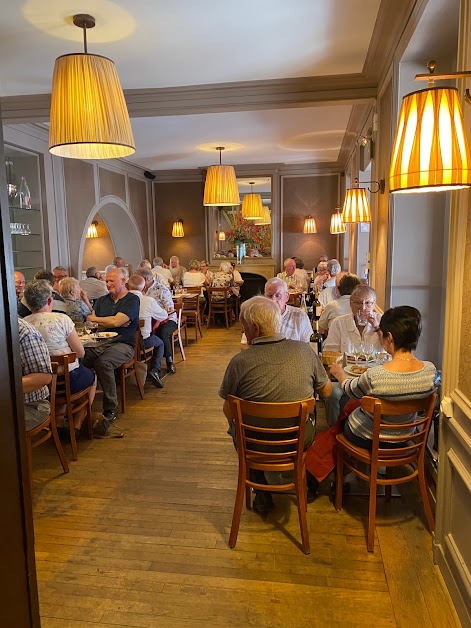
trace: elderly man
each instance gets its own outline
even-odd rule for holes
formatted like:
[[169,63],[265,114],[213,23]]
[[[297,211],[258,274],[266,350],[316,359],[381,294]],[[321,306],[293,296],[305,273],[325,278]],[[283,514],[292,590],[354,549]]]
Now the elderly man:
[[152,272],[154,275],[157,274],[162,278],[162,282],[165,286],[169,287],[170,284],[173,283],[173,278],[172,274],[166,265],[165,265],[162,257],[155,257],[153,260],[153,265]]
[[[281,315],[279,305],[261,296],[256,296],[243,303],[241,307],[240,319],[249,345],[249,349],[234,356],[227,367],[219,393],[225,401],[223,409],[229,423],[229,433],[235,437],[234,421],[231,407],[227,399],[228,395],[234,395],[246,400],[260,402],[282,402],[295,401],[313,397],[317,393],[325,397],[331,394],[332,385],[318,357],[307,344],[285,338],[281,331]],[[274,506],[270,494],[261,491],[256,494],[253,508],[261,512],[269,509]],[[315,432],[311,417],[306,424],[305,449],[313,442]],[[260,483],[266,483],[262,472],[257,479]]]
[[180,265],[180,261],[178,257],[174,255],[174,256],[170,257],[169,264],[169,269],[171,273],[172,277],[172,285],[182,285],[183,281],[183,276],[185,272],[188,272],[186,268]]
[[[299,308],[287,305],[289,294],[286,283],[278,277],[267,280],[264,289],[264,296],[275,302],[280,309],[281,319],[281,332],[286,339],[297,340],[308,343],[313,332],[312,326],[306,313]],[[246,335],[243,333],[241,341],[242,350],[248,347]]]
[[155,299],[142,293],[145,287],[145,279],[139,275],[132,275],[129,280],[129,291],[139,297],[140,302],[139,319],[144,322],[144,326],[140,328],[145,349],[152,347],[154,348],[151,363],[151,369],[148,374],[153,384],[159,388],[163,388],[164,385],[160,377],[162,358],[164,354],[164,344],[161,338],[153,334],[152,327],[152,319],[161,322],[168,318],[167,311],[160,306]]
[[52,270],[53,276],[53,289],[58,292],[59,292],[59,284],[61,280],[69,276],[69,274],[66,268],[62,266],[57,266]]
[[351,312],[350,303],[350,296],[352,292],[360,283],[359,279],[355,274],[342,272],[336,275],[336,290],[339,298],[328,303],[319,320],[319,331],[324,334],[327,334],[331,324],[337,317],[347,314]]
[[30,324],[19,318],[19,340],[20,358],[22,373],[22,384],[24,396],[24,409],[26,430],[28,431],[39,425],[48,417],[50,410],[48,385],[52,379],[52,373],[50,355],[45,341],[39,332]]
[[[376,351],[383,351],[381,331],[379,327],[380,315],[374,311],[376,300],[376,293],[371,287],[359,284],[355,287],[350,296],[350,312],[337,318],[331,323],[328,335],[324,345],[324,351],[337,351],[343,353],[349,353],[363,344],[364,348],[370,344]],[[332,425],[336,422],[340,412],[340,400],[342,396],[342,390],[338,383],[334,383],[333,395],[325,401],[327,424]]]
[[19,271],[14,271],[15,290],[18,303],[19,302],[20,302],[23,296],[25,285],[26,284],[24,275]]
[[331,278],[324,282],[324,288],[331,288],[335,287],[335,279],[337,275],[341,272],[341,266],[338,260],[334,259],[330,259],[327,264],[327,269]]
[[106,283],[100,279],[100,273],[96,267],[89,267],[86,271],[86,279],[80,281],[81,288],[87,295],[90,300],[94,300],[98,298],[107,294]]
[[139,325],[139,310],[140,302],[138,297],[127,290],[123,275],[117,267],[106,274],[106,282],[108,294],[97,299],[92,312],[87,318],[88,321],[98,323],[102,329],[117,332],[118,336],[114,342],[102,346],[86,348],[83,364],[94,369],[103,390],[103,411],[102,418],[96,428],[99,433],[107,434],[110,424],[118,417],[118,402],[116,388],[115,369],[133,357],[137,330]]
[[164,344],[164,355],[166,362],[167,373],[172,374],[176,373],[176,368],[173,361],[172,350],[172,334],[177,328],[177,317],[174,311],[174,304],[170,290],[158,279],[155,279],[151,271],[144,269],[140,269],[135,273],[145,279],[145,285],[143,291],[147,296],[154,298],[157,302],[168,314],[168,319],[161,323],[157,329],[156,335],[161,338]]
[[[66,306],[63,297],[53,289],[52,295],[53,299],[53,307],[52,311],[55,312],[66,313]],[[34,279],[43,279],[49,282],[51,286],[53,286],[54,278],[53,273],[45,269],[42,269],[35,274]],[[23,318],[31,314],[31,310],[29,308],[23,295],[21,299],[18,303],[18,315]]]
[[302,282],[300,278],[295,274],[296,268],[296,262],[291,258],[286,258],[283,265],[285,271],[278,273],[277,277],[283,280],[287,285],[289,290],[297,292],[302,292],[303,288]]

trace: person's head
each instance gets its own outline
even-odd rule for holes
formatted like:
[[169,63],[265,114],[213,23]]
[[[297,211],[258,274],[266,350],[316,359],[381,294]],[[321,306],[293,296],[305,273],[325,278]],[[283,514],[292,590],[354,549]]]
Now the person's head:
[[359,311],[371,311],[374,309],[376,302],[376,294],[372,287],[361,284],[353,289],[350,299],[350,306],[354,317],[354,319]]
[[118,268],[120,268],[125,267],[125,263],[123,258],[118,256],[114,258],[112,264],[113,265]]
[[231,274],[233,270],[232,264],[228,261],[224,261],[220,263],[220,271],[222,272]]
[[240,319],[249,345],[252,344],[253,339],[264,336],[272,336],[280,333],[281,325],[281,315],[280,310],[277,304],[263,296],[255,296],[241,304]]
[[25,285],[26,284],[24,275],[20,272],[18,271],[14,271],[14,273],[15,289],[17,298],[19,299],[23,296]]
[[154,267],[156,266],[160,266],[162,267],[164,262],[162,257],[156,257],[153,259],[153,263]]
[[383,336],[383,346],[387,351],[392,341],[393,346],[392,350],[412,351],[416,349],[418,341],[420,337],[422,328],[421,315],[417,309],[411,306],[398,306],[389,309],[382,315],[379,326]]
[[117,267],[113,264],[110,264],[105,267],[105,273],[107,273],[111,270],[116,268]]
[[92,267],[87,268],[86,273],[86,277],[89,278],[100,278],[100,274],[97,268],[92,266]]
[[142,276],[135,274],[130,277],[128,284],[128,286],[130,290],[134,290],[142,292],[145,286],[145,280]]
[[52,287],[54,282],[54,277],[52,272],[46,269],[42,269],[36,273],[34,277],[35,280],[44,280],[48,281]]
[[126,292],[126,281],[125,277],[120,268],[116,268],[109,271],[106,275],[106,285],[109,292],[111,296],[117,298],[125,292]]
[[296,264],[294,260],[292,258],[288,258],[284,260],[284,264],[283,265],[285,273],[289,276],[292,276],[294,273],[296,268]]
[[125,280],[125,283],[127,283],[129,279],[129,272],[127,268],[125,267],[120,267],[116,269],[119,270],[123,276]]
[[338,260],[334,259],[332,259],[328,261],[328,263],[327,268],[329,272],[329,274],[333,277],[337,275],[341,272],[341,266]]
[[320,261],[317,267],[317,273],[322,275],[326,275],[329,273],[328,268],[328,262],[326,261],[322,261],[321,263]]
[[77,279],[70,277],[66,277],[60,282],[58,287],[60,295],[65,298],[69,298],[75,300],[80,299],[81,291],[80,285]]
[[52,287],[50,282],[45,279],[34,279],[34,280],[25,285],[24,296],[28,308],[34,313],[41,311],[52,311]]
[[324,262],[328,262],[329,258],[328,256],[324,254],[319,257],[319,263]]
[[[345,272],[337,274],[336,281],[337,290],[340,296],[351,295],[355,288],[361,284],[360,281],[356,274]],[[339,281],[337,283],[337,279],[340,277]]]
[[200,269],[205,275],[209,269],[209,264],[207,260],[202,260],[200,263]]
[[179,258],[176,256],[171,256],[169,262],[170,269],[176,269],[179,267],[180,263]]
[[189,270],[193,270],[198,271],[200,270],[200,262],[197,260],[193,260],[195,259],[191,260],[190,261],[188,266],[189,268]]
[[264,289],[264,293],[265,297],[271,300],[276,303],[280,310],[280,313],[283,314],[286,308],[287,302],[289,298],[289,293],[288,288],[286,282],[279,278],[275,277],[268,280],[265,285]]
[[140,261],[138,268],[148,268],[150,271],[152,268],[152,266],[149,260],[145,259]]
[[136,270],[136,274],[144,279],[146,288],[150,287],[154,282],[155,280],[153,275],[151,271],[147,269],[143,268],[141,268]]
[[296,257],[291,258],[295,261],[296,269],[304,269],[304,263],[302,259],[297,257]]
[[59,282],[63,279],[68,276],[68,272],[66,268],[62,266],[57,266],[52,270],[53,276],[53,282],[54,286],[58,286]]

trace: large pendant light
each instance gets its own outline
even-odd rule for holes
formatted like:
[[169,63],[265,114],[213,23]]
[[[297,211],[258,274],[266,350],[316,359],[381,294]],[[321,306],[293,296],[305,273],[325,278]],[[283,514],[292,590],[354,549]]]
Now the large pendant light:
[[60,157],[86,159],[104,159],[125,157],[135,152],[134,140],[127,107],[114,63],[106,57],[87,53],[86,30],[95,26],[95,19],[89,15],[81,14],[73,16],[73,23],[84,30],[84,53],[69,54],[58,57],[55,63],[52,86],[50,115],[49,148],[51,153]]
[[330,229],[330,234],[341,234],[346,232],[346,224],[343,223],[342,218],[342,214],[340,211],[340,207],[336,207],[336,212],[332,214],[331,218]]
[[263,226],[270,225],[271,223],[271,218],[270,211],[268,207],[264,205],[262,205],[262,216],[260,219],[254,220],[254,225],[257,226]]
[[435,62],[431,61],[428,65],[430,75],[416,75],[416,80],[429,80],[428,88],[406,95],[402,103],[392,156],[390,171],[390,192],[395,193],[440,191],[453,190],[471,186],[471,157],[465,133],[463,119],[458,90],[451,87],[439,88],[434,86],[434,80],[441,78],[450,78],[471,74],[469,73],[454,73],[438,76],[434,76]]
[[225,147],[215,147],[219,152],[220,163],[217,165],[209,166],[207,172],[204,193],[203,205],[208,206],[233,206],[240,205],[240,199],[235,172],[233,166],[222,166],[222,152]]
[[371,220],[370,207],[365,188],[358,187],[358,180],[355,179],[354,187],[347,189],[342,212],[342,222],[345,223],[370,222]]
[[263,205],[262,200],[260,194],[253,193],[253,188],[254,182],[250,182],[251,189],[250,193],[244,195],[241,211],[242,213],[242,217],[247,220],[254,221],[262,219],[263,213]]

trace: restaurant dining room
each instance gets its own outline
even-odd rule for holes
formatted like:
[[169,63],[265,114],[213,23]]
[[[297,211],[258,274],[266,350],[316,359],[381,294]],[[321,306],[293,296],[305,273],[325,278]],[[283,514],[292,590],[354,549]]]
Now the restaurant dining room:
[[92,0],[3,0],[0,27],[0,199],[1,240],[0,341],[7,355],[0,362],[1,399],[5,410],[0,439],[2,493],[0,583],[0,626],[7,628],[150,628],[190,626],[471,627],[471,288],[468,272],[471,267],[471,0],[240,0],[235,4],[213,0]]

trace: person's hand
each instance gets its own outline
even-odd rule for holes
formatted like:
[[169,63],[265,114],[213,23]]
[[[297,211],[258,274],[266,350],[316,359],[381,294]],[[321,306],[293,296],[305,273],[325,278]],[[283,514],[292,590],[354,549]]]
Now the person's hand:
[[343,378],[347,377],[343,369],[342,365],[338,364],[333,364],[329,366],[329,373],[339,381]]
[[80,296],[82,300],[86,300],[86,299],[88,300],[87,292],[82,289],[80,293]]
[[375,331],[378,330],[381,318],[380,314],[374,311],[368,311],[367,314],[367,320]]

